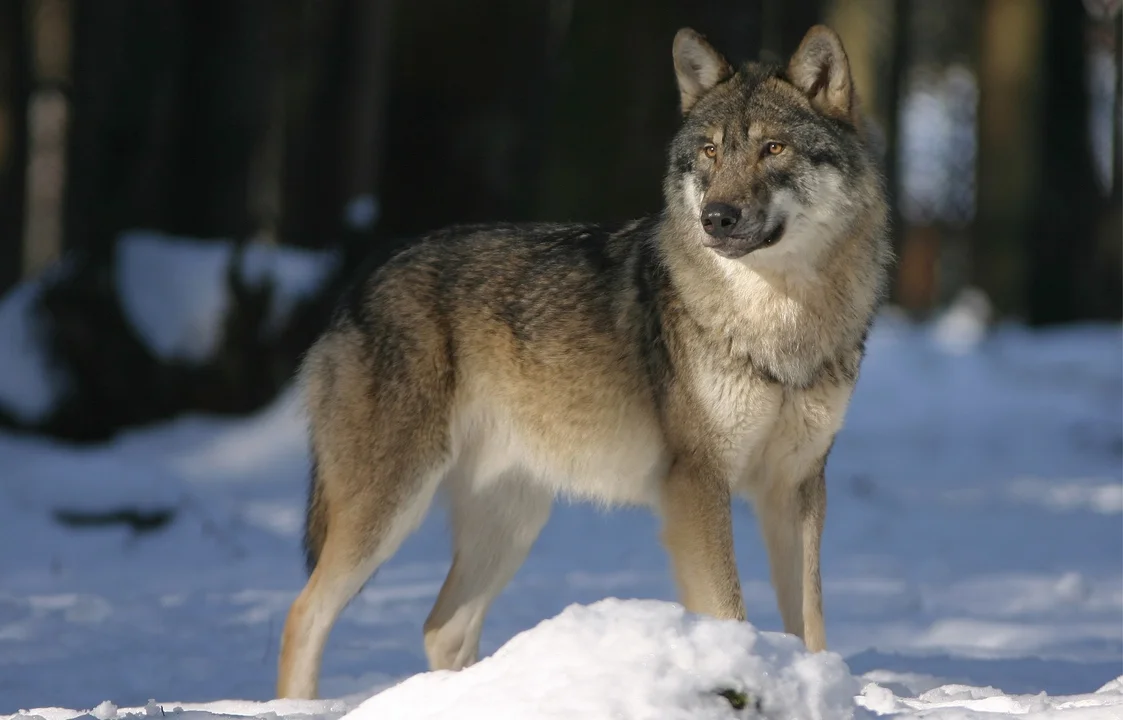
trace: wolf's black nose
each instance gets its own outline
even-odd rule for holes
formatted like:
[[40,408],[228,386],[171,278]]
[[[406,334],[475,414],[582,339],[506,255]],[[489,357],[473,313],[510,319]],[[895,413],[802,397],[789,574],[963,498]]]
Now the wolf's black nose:
[[703,209],[701,219],[703,227],[706,233],[714,237],[722,238],[728,236],[737,224],[741,217],[741,212],[739,208],[725,203],[710,202]]

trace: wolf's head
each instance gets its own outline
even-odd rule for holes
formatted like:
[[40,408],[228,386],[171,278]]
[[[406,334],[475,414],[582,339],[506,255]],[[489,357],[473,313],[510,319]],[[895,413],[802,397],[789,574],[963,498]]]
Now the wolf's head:
[[671,145],[666,191],[669,213],[701,243],[723,258],[763,263],[814,262],[840,238],[851,236],[856,222],[883,222],[884,202],[880,178],[863,133],[847,57],[839,37],[827,27],[812,27],[786,67],[749,62],[738,71],[700,35],[689,28],[678,31],[672,51],[685,121]]

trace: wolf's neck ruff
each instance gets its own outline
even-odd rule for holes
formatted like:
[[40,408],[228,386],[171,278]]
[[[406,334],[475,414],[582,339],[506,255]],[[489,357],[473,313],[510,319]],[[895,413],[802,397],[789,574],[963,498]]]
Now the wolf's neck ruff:
[[[742,359],[779,384],[805,388],[823,374],[838,372],[839,365],[855,369],[881,289],[878,234],[884,232],[884,220],[874,207],[865,221],[843,229],[841,238],[814,238],[827,243],[815,259],[789,253],[779,254],[780,247],[764,249],[742,259],[727,259],[711,253],[700,253],[694,245],[699,231],[682,227],[690,223],[684,218],[667,217],[658,233],[658,244],[672,284],[681,300],[682,309],[699,329],[699,338],[707,337],[733,359]],[[785,238],[786,242],[800,239],[796,236]]]

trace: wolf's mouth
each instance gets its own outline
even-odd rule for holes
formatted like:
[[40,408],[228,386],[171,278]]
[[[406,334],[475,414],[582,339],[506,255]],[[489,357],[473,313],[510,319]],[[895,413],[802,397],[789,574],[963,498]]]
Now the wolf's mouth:
[[759,247],[768,247],[774,245],[781,239],[786,229],[786,223],[784,220],[780,220],[776,225],[761,241]]
[[734,259],[747,255],[755,251],[775,245],[782,239],[786,229],[786,224],[785,220],[780,220],[772,229],[765,234],[755,233],[747,233],[743,235],[731,235],[729,239],[733,242],[723,247],[713,247],[714,250],[724,257]]
[[[702,243],[720,256],[729,259],[738,259],[760,249],[770,247],[778,243],[786,232],[786,219],[779,219],[769,231],[764,231],[763,222],[750,223],[739,223],[738,227],[742,232],[734,232],[730,234],[717,236],[709,232]],[[742,224],[746,227],[741,228]]]

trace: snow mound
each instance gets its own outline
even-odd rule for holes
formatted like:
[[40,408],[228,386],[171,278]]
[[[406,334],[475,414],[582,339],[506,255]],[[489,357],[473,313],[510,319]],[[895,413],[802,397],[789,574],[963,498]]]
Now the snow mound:
[[687,613],[680,605],[660,601],[607,599],[587,606],[572,604],[558,615],[514,637],[493,655],[460,672],[441,671],[417,675],[365,701],[344,718],[351,720],[449,718],[525,719],[550,718],[660,719],[801,718],[808,720],[847,720],[868,715],[854,701],[861,688],[839,655],[831,653],[809,653],[795,636],[759,631],[747,623],[717,620]]
[[56,406],[65,388],[65,383],[52,371],[42,325],[33,311],[42,291],[46,275],[18,284],[0,300],[0,408],[21,422],[32,423],[44,420]]
[[[116,246],[115,269],[116,289],[125,317],[147,347],[159,358],[202,364],[213,358],[222,342],[226,317],[233,302],[228,280],[232,267],[249,287],[260,288],[271,282],[272,293],[264,330],[268,335],[281,331],[299,302],[316,293],[339,265],[340,257],[337,252],[251,242],[244,244],[239,255],[237,246],[232,240],[206,240],[135,229],[122,234]],[[23,424],[46,422],[65,394],[70,380],[64,372],[53,369],[44,325],[36,311],[42,293],[69,267],[64,263],[18,285],[0,299],[0,410]]]
[[992,311],[990,300],[982,290],[968,287],[962,290],[948,307],[933,324],[932,335],[938,347],[949,354],[966,355],[975,350],[986,337]]
[[146,344],[160,357],[202,363],[213,357],[222,339],[223,323],[231,303],[228,275],[233,263],[240,262],[240,275],[247,285],[261,287],[267,280],[273,283],[273,295],[267,329],[272,332],[280,328],[297,302],[319,288],[339,261],[335,253],[251,242],[244,245],[240,261],[236,254],[237,246],[232,240],[202,240],[150,231],[135,230],[123,233],[116,246],[116,282],[124,314]]

